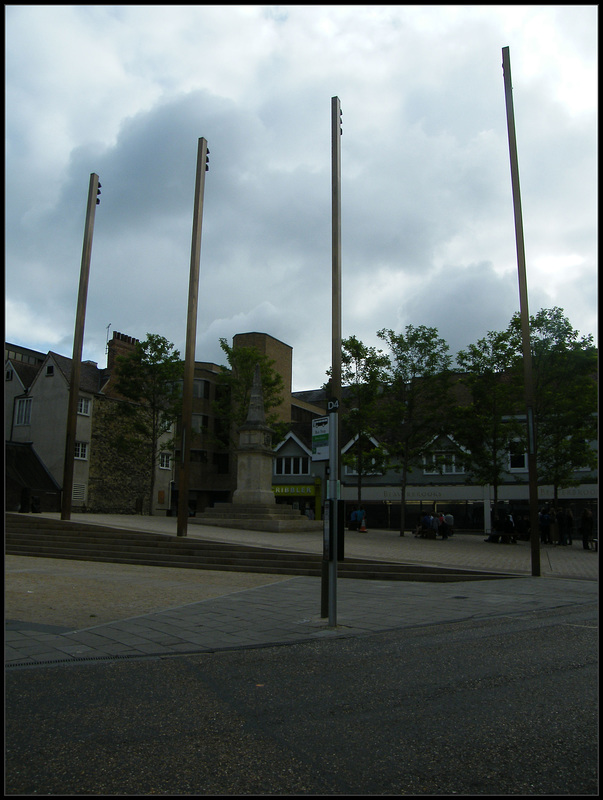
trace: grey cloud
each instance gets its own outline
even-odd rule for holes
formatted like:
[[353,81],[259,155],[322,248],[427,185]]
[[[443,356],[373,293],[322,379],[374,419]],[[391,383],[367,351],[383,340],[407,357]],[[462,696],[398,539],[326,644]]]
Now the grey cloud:
[[[345,332],[377,345],[376,330],[413,324],[436,325],[454,352],[493,329],[503,329],[518,306],[512,201],[500,50],[499,16],[417,32],[410,9],[399,6],[358,32],[352,12],[324,11],[336,32],[340,23],[345,33],[323,41],[362,45],[339,61],[329,49],[320,65],[307,63],[308,53],[316,53],[309,12],[292,8],[280,30],[292,52],[278,38],[250,64],[242,62],[240,101],[207,90],[173,91],[180,62],[163,76],[152,51],[146,54],[165,93],[153,106],[124,119],[113,138],[94,143],[94,129],[79,139],[59,177],[58,159],[48,157],[48,170],[33,178],[26,172],[28,150],[11,125],[7,166],[7,292],[67,342],[74,317],[89,173],[98,172],[103,188],[95,226],[85,345],[89,357],[103,361],[107,325],[135,337],[158,331],[184,349],[197,139],[207,137],[211,153],[205,189],[197,351],[200,360],[221,358],[217,339],[247,329],[261,329],[293,346],[297,389],[320,385],[330,360],[331,184],[330,166],[330,97],[338,93],[344,113],[342,148],[342,229]],[[515,95],[528,257],[576,253],[585,275],[560,297],[537,280],[530,282],[530,309],[569,302],[568,313],[575,326],[595,315],[592,286],[596,255],[595,126],[592,117],[572,116],[552,98],[551,79],[525,78],[517,69]],[[230,43],[215,9],[211,12],[212,34]],[[58,182],[41,197],[30,188],[37,180]],[[26,131],[27,103],[20,107],[20,128]],[[304,38],[297,40],[293,26],[304,20]],[[230,59],[224,86],[237,78]],[[195,25],[207,13],[195,11]],[[137,14],[127,11],[129,26]]]

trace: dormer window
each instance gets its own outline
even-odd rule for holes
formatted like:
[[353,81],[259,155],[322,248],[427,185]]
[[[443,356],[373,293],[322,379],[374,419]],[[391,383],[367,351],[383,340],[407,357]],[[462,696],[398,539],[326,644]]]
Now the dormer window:
[[284,456],[282,457],[276,457],[274,461],[274,475],[309,475],[309,460],[307,456]]

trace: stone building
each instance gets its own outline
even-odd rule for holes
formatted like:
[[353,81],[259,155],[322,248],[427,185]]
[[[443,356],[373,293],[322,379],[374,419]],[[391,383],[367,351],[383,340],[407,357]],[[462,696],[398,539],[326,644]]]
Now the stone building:
[[[72,360],[53,352],[41,353],[12,345],[5,345],[5,436],[7,443],[6,509],[17,510],[24,497],[35,496],[48,511],[62,482],[67,405]],[[112,388],[116,356],[130,353],[138,340],[116,332],[108,345],[106,368],[101,369],[93,362],[82,363],[79,398],[73,497],[73,509],[126,513],[147,512],[147,475],[135,453],[118,452],[112,445],[117,423],[113,410],[119,399]],[[273,361],[284,382],[283,401],[278,409],[279,419],[289,424],[289,432],[278,441],[273,439],[273,489],[277,503],[286,503],[319,519],[326,492],[326,462],[313,459],[312,420],[325,420],[326,396],[324,389],[292,392],[292,347],[265,333],[251,332],[235,335],[232,346],[253,347]],[[198,513],[218,503],[231,502],[237,479],[236,450],[218,443],[225,424],[216,411],[216,403],[224,389],[219,377],[224,368],[212,362],[195,362],[193,410],[193,437],[189,475],[189,507]],[[432,452],[408,478],[405,509],[409,527],[425,508],[451,511],[462,528],[487,529],[492,494],[491,487],[470,483],[461,466],[449,461],[443,470],[436,468],[438,457],[453,444],[445,435],[432,442]],[[362,477],[362,499],[371,526],[396,529],[400,520],[401,492],[397,473],[388,468]],[[153,510],[154,514],[177,514],[179,466],[178,430],[175,431],[176,449],[166,447],[157,466]],[[508,468],[498,492],[499,500],[514,509],[527,508],[529,494],[526,454],[508,450]],[[561,491],[560,500],[576,511],[586,504],[596,513],[597,503],[597,472],[582,470],[576,486]],[[343,465],[341,472],[341,496],[346,504],[346,517],[357,503],[357,478],[352,467]],[[539,497],[543,504],[552,500],[552,487],[540,486]],[[354,441],[343,432],[340,442],[342,451],[349,449]],[[40,486],[25,485],[35,479]]]
[[[144,510],[147,493],[140,463],[135,454],[119,452],[113,445],[116,421],[113,412],[120,400],[113,395],[112,380],[116,356],[132,351],[137,340],[116,332],[109,343],[107,368],[100,369],[94,361],[82,362],[81,369],[77,415],[72,508],[77,511],[133,513]],[[68,402],[73,360],[51,351],[44,355],[9,343],[5,347],[5,436],[8,453],[18,445],[29,445],[57,487],[62,487],[64,465]],[[153,508],[154,514],[169,510],[169,491],[172,475],[171,454],[157,468],[157,493]],[[21,482],[20,491],[37,496],[38,488],[27,485],[29,478],[12,476],[10,510],[16,510],[18,489],[14,481]]]
[[[194,379],[193,418],[194,439],[191,445],[191,460],[189,470],[189,507],[195,511],[203,511],[217,503],[231,502],[236,486],[237,467],[235,448],[220,446],[217,442],[223,432],[224,421],[216,413],[216,402],[224,389],[219,377],[223,370],[221,366],[208,362],[196,362]],[[284,386],[282,403],[276,409],[278,419],[288,424],[292,430],[300,429],[309,432],[311,428],[311,420],[324,414],[324,399],[312,403],[292,391],[292,348],[269,334],[258,332],[236,334],[233,338],[233,347],[252,347],[275,363],[273,367],[282,377]],[[172,513],[176,513],[178,493],[178,470],[175,470],[172,498]],[[178,464],[180,452],[177,448],[174,463]]]
[[[127,424],[116,412],[117,405],[123,401],[114,389],[116,359],[133,351],[139,340],[115,331],[107,346],[107,366],[101,370],[95,362],[82,362],[79,392],[72,506],[74,510],[111,513],[148,513],[148,472],[139,453],[122,451],[114,445],[119,426]],[[7,344],[5,348],[5,436],[7,443],[27,444],[38,457],[57,489],[62,485],[69,390],[71,375],[71,359],[51,351],[46,354]],[[236,487],[236,452],[217,443],[224,422],[216,413],[215,404],[224,388],[219,379],[224,368],[214,363],[198,361],[195,365],[193,408],[193,432],[189,484],[189,504],[191,509],[201,511],[217,502],[229,502]],[[292,394],[292,347],[264,333],[253,332],[235,335],[232,346],[253,347],[273,361],[284,382],[283,401],[277,410],[279,419],[295,429],[309,429],[313,418],[322,415],[324,407]],[[175,438],[176,448],[166,446],[156,467],[153,514],[176,514],[178,499],[178,429],[165,440]],[[11,503],[16,511],[20,503],[20,490],[33,488],[11,484]]]

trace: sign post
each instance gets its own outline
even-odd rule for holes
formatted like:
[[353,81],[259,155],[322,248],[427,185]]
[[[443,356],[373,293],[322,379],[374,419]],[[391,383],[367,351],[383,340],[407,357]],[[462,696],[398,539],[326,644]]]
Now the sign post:
[[329,417],[321,417],[312,420],[312,461],[329,460]]
[[328,487],[329,523],[328,615],[329,627],[335,627],[337,623],[337,576],[338,542],[339,504],[339,493],[340,487],[337,467],[338,455],[338,420],[339,402],[336,398],[328,402],[330,424],[329,447],[329,457],[330,469]]
[[[322,512],[323,526],[323,551],[321,569],[321,617],[326,618],[329,614],[329,562],[330,540],[330,510],[331,504],[329,487],[327,487],[327,494]],[[317,418],[312,421],[312,461],[329,461],[329,444],[330,416]]]

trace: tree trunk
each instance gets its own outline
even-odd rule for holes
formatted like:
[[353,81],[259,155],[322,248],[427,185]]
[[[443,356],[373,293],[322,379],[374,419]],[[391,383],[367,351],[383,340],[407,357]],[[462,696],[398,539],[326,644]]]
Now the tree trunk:
[[151,455],[150,466],[150,485],[149,504],[149,508],[148,515],[153,517],[153,503],[155,483],[155,452],[154,449]]
[[401,487],[401,498],[400,521],[400,535],[402,538],[405,534],[405,497],[407,477],[407,468],[405,462],[403,465]]
[[158,425],[155,416],[153,416],[152,427],[152,437],[150,457],[150,470],[149,503],[149,508],[148,515],[153,517],[153,503],[155,483],[155,469],[157,448],[158,436]]
[[362,454],[360,444],[360,438],[358,442],[357,467],[357,500],[359,507],[362,502],[361,498],[362,486],[362,471],[363,467],[362,458]]

